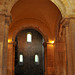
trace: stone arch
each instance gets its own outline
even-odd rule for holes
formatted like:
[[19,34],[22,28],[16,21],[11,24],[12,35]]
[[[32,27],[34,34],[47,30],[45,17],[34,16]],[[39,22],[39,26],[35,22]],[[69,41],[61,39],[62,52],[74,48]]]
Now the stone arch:
[[[50,0],[51,2],[55,4],[60,11],[62,15],[63,18],[66,14],[66,8],[63,2],[59,0],[55,1],[57,0]],[[8,1],[8,3],[7,8],[9,13],[10,13],[13,7],[19,0],[15,0],[11,1]],[[9,8],[9,6],[10,6],[10,7]]]
[[16,34],[13,34],[13,36],[12,40],[15,41],[16,35],[21,31],[25,29],[33,29],[39,32],[43,37],[46,43],[48,39],[39,28],[36,27],[36,28],[32,26],[30,26],[26,27],[28,26],[24,27],[26,26],[19,28],[18,30],[14,32]]
[[[28,18],[28,19],[22,19],[22,20],[17,21],[9,28],[11,30],[9,31],[10,35],[8,34],[9,35],[8,38],[11,38],[13,40],[8,43],[8,46],[10,46],[10,47],[8,47],[8,51],[9,53],[8,53],[8,57],[10,55],[10,51],[9,51],[10,48],[11,47],[11,51],[13,54],[11,54],[12,58],[8,60],[8,62],[13,63],[8,65],[8,75],[12,74],[11,75],[14,75],[14,73],[15,71],[14,71],[15,69],[14,69],[14,58],[15,58],[15,55],[14,54],[15,54],[15,46],[16,46],[15,39],[18,32],[20,32],[21,30],[28,29],[28,28],[34,29],[34,30],[38,31],[43,37],[45,41],[43,45],[45,46],[44,52],[45,51],[45,55],[46,55],[46,49],[48,49],[46,48],[47,47],[46,44],[48,42],[48,34],[46,34],[46,30],[49,30],[48,27],[42,22],[40,20],[37,20],[37,19],[32,19],[31,18],[30,19]],[[39,27],[41,25],[42,27]],[[44,29],[41,28],[44,27]],[[13,30],[13,28],[16,28]],[[47,60],[47,58],[44,59]],[[9,66],[11,69],[9,69]],[[49,31],[47,31],[48,33]],[[12,65],[11,67],[10,65]],[[18,26],[16,27],[16,26]],[[10,36],[10,35],[12,35]],[[45,67],[45,68],[47,68]],[[45,30],[45,31],[44,30]],[[12,46],[12,47],[11,46]],[[12,61],[13,61],[13,62]]]
[[66,14],[66,8],[63,2],[59,0],[51,0],[57,7],[60,11],[63,18]]
[[[46,24],[44,24],[43,22],[40,21],[40,20],[37,20],[37,19],[32,19],[31,17],[30,19],[23,19],[15,22],[10,28],[11,31],[13,31],[11,37],[10,36],[11,33],[10,33],[10,30],[9,33],[10,33],[9,35],[8,38],[11,38],[12,39],[12,41],[15,41],[15,38],[18,32],[22,30],[30,28],[33,29],[37,31],[42,35],[45,41],[45,42],[48,42],[48,35],[50,31],[49,30]],[[15,27],[18,26],[17,29],[14,29],[14,31],[13,31],[13,27]],[[43,27],[45,27],[43,28]],[[19,25],[19,26],[18,25]],[[40,27],[41,26],[41,27]],[[47,32],[48,32],[48,33]]]

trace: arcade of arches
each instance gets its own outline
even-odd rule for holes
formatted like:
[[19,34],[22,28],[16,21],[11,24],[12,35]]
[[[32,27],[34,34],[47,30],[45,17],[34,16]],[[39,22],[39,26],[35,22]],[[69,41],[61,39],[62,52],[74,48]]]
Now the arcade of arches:
[[[0,0],[0,75],[31,75],[29,74],[34,75],[75,75],[75,36],[75,0]],[[32,36],[31,42],[27,42],[27,35],[29,32]],[[20,58],[19,54],[20,56],[21,54],[21,60]],[[16,66],[17,64],[17,68]]]

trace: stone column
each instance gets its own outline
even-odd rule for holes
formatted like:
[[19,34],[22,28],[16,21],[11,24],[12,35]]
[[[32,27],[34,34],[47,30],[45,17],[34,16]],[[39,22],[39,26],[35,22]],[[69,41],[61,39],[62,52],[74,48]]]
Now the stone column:
[[14,68],[15,64],[14,66],[15,60],[15,42],[9,42],[8,45],[8,75],[14,75]]
[[8,41],[8,24],[9,20],[6,19],[7,17],[5,12],[0,12],[0,75],[7,75],[7,55]]
[[55,41],[54,48],[54,61],[55,71],[55,75],[59,75],[59,71],[58,60],[59,60],[58,57],[58,51],[56,42]]
[[48,72],[47,70],[48,75],[54,75],[55,74],[54,69],[54,45],[52,43],[48,42],[47,43],[47,68]]
[[54,45],[48,42],[46,42],[44,43],[45,53],[45,75],[51,75],[55,74],[54,69]]
[[62,23],[62,27],[63,27],[65,31],[65,35],[66,45],[66,58],[67,70],[67,75],[74,75],[73,72],[73,60],[72,56],[73,52],[72,54],[72,48],[71,50],[72,46],[71,38],[72,36],[71,35],[71,31],[70,18],[67,18],[63,20]]
[[2,64],[3,66],[2,61],[3,57],[3,53],[4,41],[4,28],[5,18],[4,14],[1,13],[0,16],[0,75],[2,75],[2,66],[3,68]]
[[71,17],[70,19],[69,30],[69,35],[70,41],[69,39],[70,43],[70,48],[71,46],[70,50],[71,48],[72,58],[71,59],[73,60],[72,65],[72,69],[73,75],[75,75],[75,17]]
[[65,43],[61,41],[57,41],[56,43],[55,41],[55,74],[58,75],[65,75],[64,72],[66,69],[64,68],[65,58]]
[[44,54],[45,58],[45,75],[49,75],[48,74],[47,70],[48,72],[47,67],[47,45],[45,41],[43,44],[44,48],[44,52],[45,56]]
[[11,18],[10,20],[10,16],[6,15],[5,16],[5,21],[4,34],[4,43],[3,56],[3,69],[2,74],[5,75],[7,74],[7,65],[8,53],[8,30]]
[[54,57],[55,62],[54,60],[55,64],[54,62],[55,66],[54,64],[55,68],[55,75],[66,75],[66,54],[65,41],[65,36],[63,35],[65,35],[63,31],[62,33],[63,29],[61,23],[60,26],[60,30],[58,26],[57,28],[56,35],[56,38],[54,46],[54,55],[55,59]]

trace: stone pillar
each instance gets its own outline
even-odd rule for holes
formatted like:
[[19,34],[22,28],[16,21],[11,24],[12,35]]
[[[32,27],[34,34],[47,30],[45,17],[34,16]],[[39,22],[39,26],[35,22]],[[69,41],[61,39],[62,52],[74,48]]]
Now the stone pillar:
[[[55,61],[54,61],[54,66],[55,66],[55,75],[67,75],[64,73],[66,70],[64,62],[65,63],[65,57],[67,56],[65,54],[66,53],[66,50],[65,50],[65,41],[64,41],[64,36],[63,37],[61,32],[62,32],[62,25],[60,25],[60,30],[59,30],[59,27],[57,27],[57,31],[56,31],[56,40],[55,40],[55,44],[54,44],[54,59]],[[64,34],[63,35],[64,35]]]
[[45,75],[54,75],[55,74],[54,69],[54,45],[50,43],[45,42],[44,44],[45,52]]
[[5,20],[5,16],[2,14],[0,14],[0,75],[2,75],[2,71],[3,65],[2,67],[3,63],[2,65],[3,54],[4,44],[4,30]]
[[54,75],[55,74],[54,69],[54,45],[50,43],[47,43],[47,65],[48,75]]
[[8,41],[8,26],[9,20],[8,20],[5,12],[0,12],[0,75],[7,75],[7,55]]
[[69,75],[73,75],[73,70],[72,57],[72,53],[70,45],[71,47],[70,39],[69,30],[69,26],[68,24],[65,28],[66,34],[66,43],[67,55],[67,70],[68,70],[67,74]]
[[65,35],[66,47],[66,58],[67,70],[67,75],[74,75],[73,66],[73,57],[72,44],[73,43],[72,40],[72,28],[70,22],[71,19],[69,18],[67,18],[63,20],[62,23],[62,27],[63,27],[65,31]]
[[55,71],[55,75],[59,75],[59,71],[58,60],[59,60],[58,57],[58,51],[56,42],[55,41],[54,48],[54,58],[55,62],[54,60]]
[[8,54],[8,31],[10,20],[10,16],[6,15],[5,16],[5,21],[4,34],[4,44],[3,57],[3,70],[2,74],[5,75],[7,74],[7,62],[8,56],[7,58]]
[[15,48],[14,44],[16,43],[12,42],[9,42],[8,45],[8,75],[14,75],[14,67],[15,65],[14,66],[15,60]]
[[45,56],[44,54],[45,58],[45,75],[49,75],[48,74],[47,70],[48,72],[47,67],[47,45],[45,41],[43,44],[44,48],[44,52]]
[[67,75],[65,74],[64,73],[65,69],[66,70],[64,66],[65,60],[65,43],[61,41],[57,41],[59,42],[55,42],[55,74],[58,75]]
[[75,75],[75,17],[71,17],[70,19],[69,28],[69,37],[70,45],[68,45],[72,48],[70,48],[72,55],[72,59],[71,57],[72,61],[72,69],[73,75]]

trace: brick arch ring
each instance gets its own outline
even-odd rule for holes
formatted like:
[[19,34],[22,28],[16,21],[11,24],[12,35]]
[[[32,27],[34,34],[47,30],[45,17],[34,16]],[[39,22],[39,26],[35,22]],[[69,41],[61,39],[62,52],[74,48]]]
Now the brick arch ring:
[[[12,41],[15,41],[15,39],[18,33],[23,30],[26,29],[33,29],[39,32],[43,37],[46,43],[47,41],[48,43],[48,33],[50,33],[50,31],[48,27],[46,26],[48,25],[46,25],[42,22],[40,20],[32,19],[25,19],[15,22],[13,26],[15,27],[15,24],[18,28],[16,29],[15,30],[12,35]],[[17,26],[17,25],[18,25],[19,26]]]

